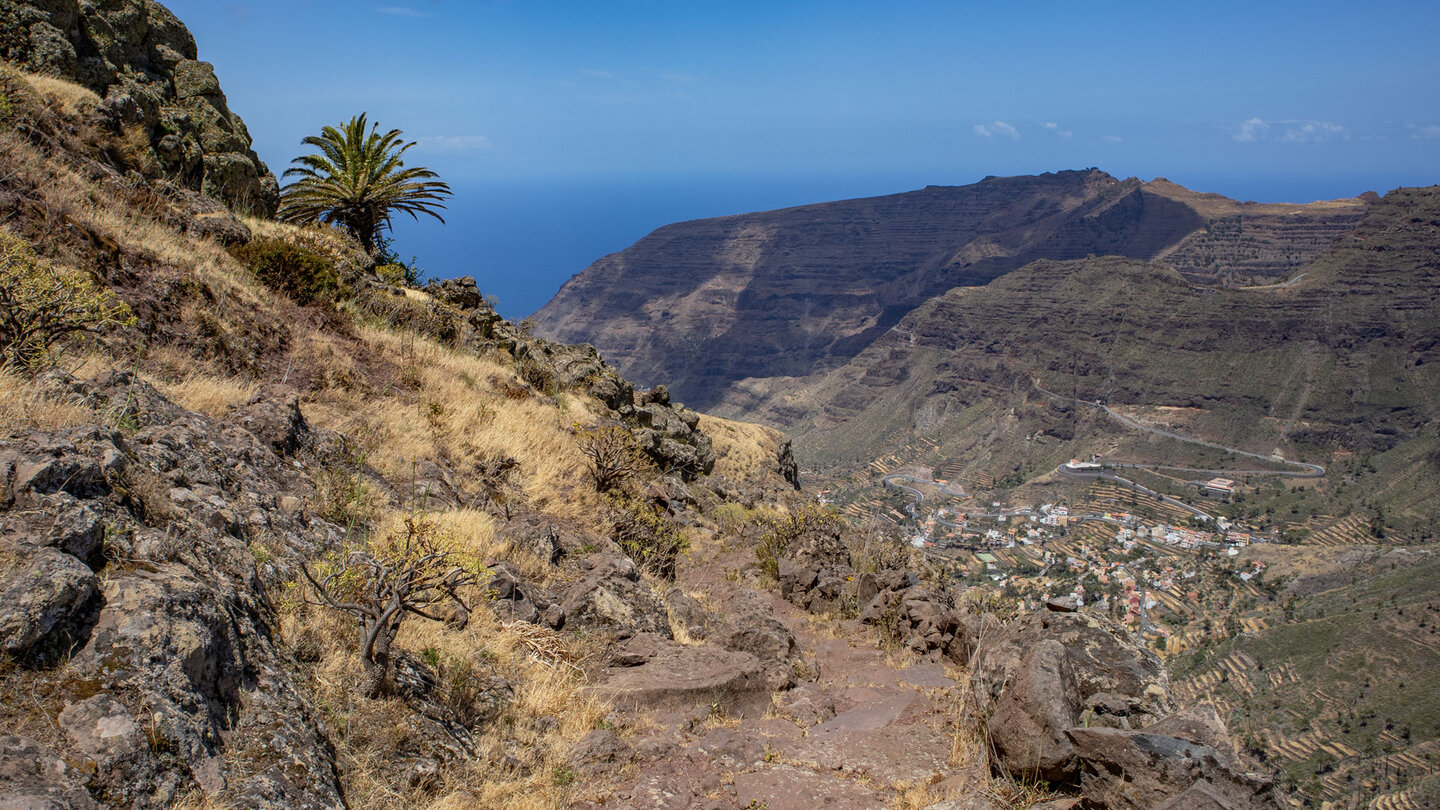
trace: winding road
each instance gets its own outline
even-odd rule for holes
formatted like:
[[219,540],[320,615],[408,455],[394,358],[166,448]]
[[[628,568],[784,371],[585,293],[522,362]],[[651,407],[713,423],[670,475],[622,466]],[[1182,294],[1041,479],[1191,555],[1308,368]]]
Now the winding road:
[[1161,469],[1219,475],[1263,475],[1298,478],[1323,478],[1326,473],[1325,467],[1315,464],[1287,460],[1273,456],[1269,456],[1187,436],[1145,424],[1117,412],[1102,403],[1063,396],[1045,389],[1036,382],[1031,382],[1034,389],[1056,400],[1089,406],[1101,410],[1127,428],[1180,441],[1223,451],[1237,455],[1298,468],[1298,470],[1224,470],[1191,468],[1167,465],[1135,463],[1131,464],[1118,464],[1110,466],[1142,469]]

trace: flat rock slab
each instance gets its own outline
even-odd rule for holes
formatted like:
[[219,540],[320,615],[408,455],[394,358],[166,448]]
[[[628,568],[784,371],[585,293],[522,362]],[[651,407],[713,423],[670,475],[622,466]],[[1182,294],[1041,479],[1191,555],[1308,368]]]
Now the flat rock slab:
[[815,644],[815,654],[826,681],[837,681],[881,687],[906,686],[925,688],[947,688],[955,686],[955,681],[946,675],[944,665],[936,663],[914,663],[903,668],[890,667],[876,648],[853,645],[849,639],[831,639]]
[[619,708],[668,711],[718,703],[738,713],[769,705],[769,693],[763,683],[763,667],[756,657],[747,653],[730,651],[709,645],[693,646],[674,645],[666,647],[645,664],[616,671],[602,684],[585,688],[585,692],[609,701]]
[[866,731],[883,728],[898,719],[907,708],[916,700],[917,696],[912,694],[901,694],[860,705],[839,714],[832,719],[813,728],[809,735],[813,737],[835,732]]
[[770,810],[870,810],[885,806],[885,798],[878,793],[837,774],[823,774],[787,765],[775,767],[749,773],[737,774],[733,780],[739,806],[762,806]]

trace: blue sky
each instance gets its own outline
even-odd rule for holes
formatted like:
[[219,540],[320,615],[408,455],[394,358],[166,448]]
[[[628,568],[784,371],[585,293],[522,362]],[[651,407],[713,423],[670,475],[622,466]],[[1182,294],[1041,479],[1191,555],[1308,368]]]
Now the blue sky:
[[436,276],[472,274],[500,298],[505,315],[528,315],[583,266],[670,221],[1020,174],[1096,166],[1117,176],[1166,177],[1193,188],[1259,201],[1305,200],[1440,182],[1440,3],[1426,2],[1059,2],[784,2],[457,0],[249,0],[164,0],[195,34],[202,58],[215,63],[232,107],[245,118],[261,155],[279,173],[300,150],[300,138],[359,112],[420,142],[410,155],[448,178],[456,190],[448,226],[397,222],[398,248]]

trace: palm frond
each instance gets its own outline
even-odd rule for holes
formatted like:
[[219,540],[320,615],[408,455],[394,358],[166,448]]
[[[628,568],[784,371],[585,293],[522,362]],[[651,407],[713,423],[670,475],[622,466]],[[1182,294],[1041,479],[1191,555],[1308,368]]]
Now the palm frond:
[[403,141],[403,133],[396,128],[382,134],[363,112],[338,128],[326,125],[318,136],[308,136],[301,142],[319,151],[295,158],[283,177],[296,179],[282,189],[279,216],[284,221],[315,221],[342,225],[368,249],[373,251],[380,233],[389,226],[393,213],[408,214],[417,220],[422,213],[444,222],[439,210],[445,209],[444,200],[453,195],[448,185],[426,167],[406,167],[403,155],[417,143]]

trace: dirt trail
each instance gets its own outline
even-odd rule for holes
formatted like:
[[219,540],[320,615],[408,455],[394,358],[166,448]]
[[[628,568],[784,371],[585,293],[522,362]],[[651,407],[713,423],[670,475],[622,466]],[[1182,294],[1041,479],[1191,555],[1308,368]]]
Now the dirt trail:
[[864,810],[894,806],[903,793],[916,807],[978,791],[986,784],[971,741],[956,725],[966,674],[947,665],[913,660],[903,651],[890,656],[876,646],[873,634],[856,620],[815,619],[772,593],[758,593],[724,578],[724,568],[737,568],[753,556],[736,552],[697,562],[681,572],[680,587],[721,611],[747,601],[768,605],[775,618],[791,630],[804,660],[801,682],[793,689],[774,694],[771,705],[733,713],[705,703],[670,712],[633,711],[618,717],[617,726],[637,753],[620,782],[585,806],[597,808],[766,808],[770,810]]

